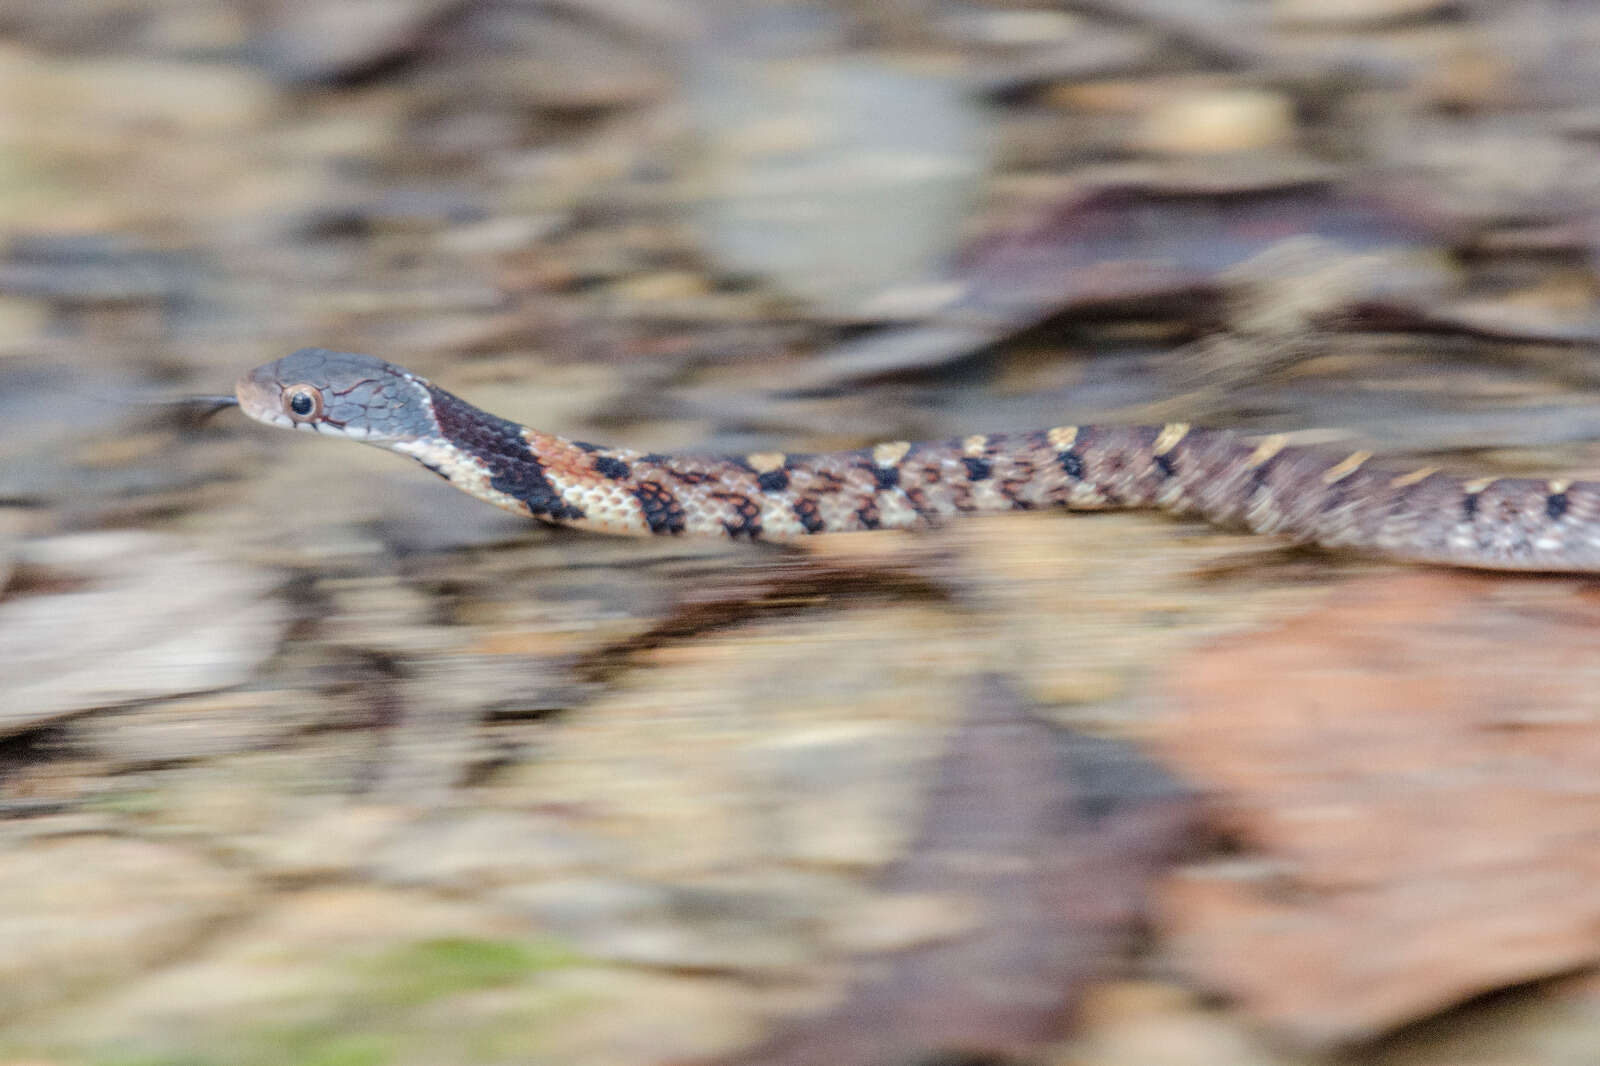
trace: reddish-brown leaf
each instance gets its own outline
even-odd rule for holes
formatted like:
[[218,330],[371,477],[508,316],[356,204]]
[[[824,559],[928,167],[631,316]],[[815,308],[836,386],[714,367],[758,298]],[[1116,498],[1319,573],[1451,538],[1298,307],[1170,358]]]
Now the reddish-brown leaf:
[[1226,825],[1248,854],[1184,871],[1171,886],[1164,911],[1174,950],[1195,979],[1238,998],[1250,1012],[1305,1040],[1324,1042],[1365,1038],[1478,993],[1592,963],[1600,951],[1600,675],[1600,600],[1591,586],[1568,581],[1419,573],[1349,586],[1333,605],[1312,611],[1268,633],[1231,640],[1176,666],[1181,710],[1164,720],[1162,744],[1173,770],[1215,792]]

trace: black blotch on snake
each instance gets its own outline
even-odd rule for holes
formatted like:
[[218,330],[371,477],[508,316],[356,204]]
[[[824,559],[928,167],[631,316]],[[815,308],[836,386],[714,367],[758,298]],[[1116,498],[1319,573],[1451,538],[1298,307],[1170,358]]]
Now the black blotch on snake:
[[604,456],[595,457],[593,465],[596,473],[613,480],[622,480],[630,477],[631,469],[627,463],[612,457]]
[[807,533],[814,534],[822,530],[824,525],[818,508],[815,502],[808,498],[802,498],[795,501],[791,509]]
[[646,481],[633,493],[640,503],[643,516],[651,532],[657,534],[678,534],[683,532],[685,527],[685,515],[676,497],[657,482]]
[[478,410],[445,391],[429,387],[435,417],[443,437],[484,465],[490,473],[490,485],[497,491],[523,502],[531,514],[558,520],[581,520],[586,514],[562,498],[546,476],[543,465],[530,449],[521,426]]

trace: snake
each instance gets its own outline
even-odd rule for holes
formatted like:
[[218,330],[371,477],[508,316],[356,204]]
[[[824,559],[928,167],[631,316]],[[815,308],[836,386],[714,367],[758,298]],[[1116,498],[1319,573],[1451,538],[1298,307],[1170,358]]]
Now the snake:
[[1284,433],[1260,437],[1187,425],[1065,425],[1032,432],[981,434],[940,442],[885,442],[857,450],[811,454],[768,451],[737,455],[672,455],[596,445],[535,430],[479,409],[412,371],[373,356],[307,347],[245,373],[233,396],[242,412],[262,423],[367,443],[407,456],[472,496],[515,513],[566,526],[624,535],[696,535],[782,541],[835,532],[926,528],[958,514],[1055,508],[1076,511],[1154,509],[1322,548],[1354,550],[1408,562],[1505,571],[1600,572],[1600,482],[1512,477],[1463,477],[1433,468],[1385,469],[1365,450],[1341,456],[1291,442]]

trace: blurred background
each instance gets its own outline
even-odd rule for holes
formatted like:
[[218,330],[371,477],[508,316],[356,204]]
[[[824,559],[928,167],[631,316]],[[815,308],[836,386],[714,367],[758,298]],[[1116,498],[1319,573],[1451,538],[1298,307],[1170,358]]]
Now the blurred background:
[[800,547],[601,539],[500,514],[381,452],[160,406],[185,393],[226,393],[243,370],[308,345],[380,354],[501,415],[552,433],[658,451],[815,450],[1077,423],[1193,421],[1484,474],[1595,475],[1599,452],[1600,8],[1573,0],[1198,0],[779,2],[720,0],[6,0],[0,7],[0,1063],[108,1066],[1031,1062],[1083,1066],[1591,1064],[1600,1060],[1600,597],[1581,578],[1487,578],[1300,550],[1147,515],[1005,514],[930,533],[825,537]]

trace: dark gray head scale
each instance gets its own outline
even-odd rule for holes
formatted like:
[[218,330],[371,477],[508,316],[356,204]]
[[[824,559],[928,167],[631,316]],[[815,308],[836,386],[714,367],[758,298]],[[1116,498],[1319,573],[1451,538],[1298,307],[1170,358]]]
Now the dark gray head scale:
[[252,418],[281,427],[307,430],[382,445],[414,440],[434,434],[434,423],[425,380],[403,368],[371,356],[308,347],[247,372],[234,388],[242,410]]

